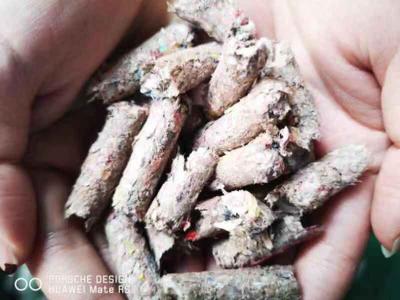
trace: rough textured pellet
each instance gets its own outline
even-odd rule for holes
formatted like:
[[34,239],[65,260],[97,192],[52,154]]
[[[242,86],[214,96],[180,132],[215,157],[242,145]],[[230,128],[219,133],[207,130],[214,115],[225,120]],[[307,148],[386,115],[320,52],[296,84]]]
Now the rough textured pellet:
[[170,274],[163,276],[161,280],[162,294],[166,299],[187,300],[213,300],[217,299],[232,300],[266,300],[298,300],[301,298],[299,285],[296,281],[292,266],[270,266],[261,268],[249,268],[238,270],[225,270],[204,272],[180,274]]
[[274,248],[272,238],[269,232],[264,231],[262,233],[252,236],[245,232],[239,232],[233,235],[230,235],[229,238],[216,242],[213,248],[212,252],[216,263],[219,267],[227,269],[236,268],[240,268],[253,265],[255,262],[260,260],[271,252]]
[[290,109],[287,98],[288,92],[286,84],[270,79],[264,79],[257,84],[246,97],[243,98],[229,109],[219,119],[209,122],[199,133],[195,139],[194,144],[194,148],[207,147],[214,149],[218,154],[222,154],[226,151],[232,150],[246,144],[266,129],[269,124],[274,124],[278,123],[285,118]]
[[163,57],[157,60],[152,70],[144,77],[141,89],[142,93],[156,99],[173,98],[185,93],[198,85],[205,80],[210,77],[215,70],[219,61],[221,52],[221,46],[213,42],[207,44],[203,44],[196,47],[183,50]]
[[275,219],[273,212],[263,203],[255,198],[252,194],[246,191],[233,191],[222,196],[218,196],[205,201],[196,206],[195,209],[201,216],[194,226],[193,230],[187,233],[186,238],[193,241],[208,237],[213,237],[222,232],[234,233],[238,230],[243,230],[251,234],[264,231],[270,226]]
[[280,155],[278,142],[274,140],[274,133],[267,132],[262,134],[245,146],[230,151],[221,157],[216,169],[214,182],[211,185],[212,189],[216,189],[223,188],[229,190],[240,188],[252,184],[267,183],[272,180],[283,174],[285,167],[284,158]]
[[132,153],[127,166],[113,196],[113,205],[115,209],[129,215],[136,220],[142,220],[152,199],[156,187],[161,176],[179,135],[187,115],[187,107],[185,103],[179,99],[167,99],[160,101],[153,101],[150,108],[149,117],[134,142]]
[[261,134],[247,145],[241,147],[228,152],[220,158],[215,174],[215,178],[209,187],[213,190],[224,189],[229,190],[241,188],[250,185],[268,183],[284,175],[297,170],[309,162],[312,158],[311,152],[305,150],[294,146],[292,142],[291,133],[287,127],[285,127],[279,131],[275,126],[271,126],[266,132]]
[[[315,238],[323,233],[323,227],[316,225],[304,228],[302,224],[299,216],[285,215],[280,221],[275,224],[271,230],[273,233],[274,250],[268,255],[270,256],[281,253],[293,246],[302,242]],[[261,262],[266,259],[268,259],[268,256],[264,256],[263,260]]]
[[174,0],[170,6],[170,10],[183,19],[206,31],[209,35],[222,43],[228,36],[233,23],[239,18],[244,18],[236,6],[236,0],[203,0],[199,1],[185,0]]
[[85,91],[89,100],[101,100],[107,104],[120,100],[128,96],[132,95],[139,90],[141,78],[152,69],[157,58],[172,53],[179,49],[190,47],[194,37],[191,28],[187,24],[181,23],[173,23],[161,30],[138,47],[132,50],[116,60],[110,67],[106,66],[95,74]]
[[161,187],[157,195],[153,201],[146,215],[146,224],[150,224],[159,231],[176,232],[181,231],[183,222],[196,204],[198,196],[213,174],[218,158],[211,150],[204,148],[200,148],[190,154],[187,159],[181,154],[177,155],[172,164],[171,171],[166,181]]
[[267,51],[265,39],[257,40],[252,37],[241,37],[240,32],[236,31],[224,44],[220,61],[210,81],[209,91],[206,106],[209,118],[216,118],[222,115],[224,111],[235,103],[246,94],[258,76],[266,61],[267,55]]
[[288,249],[300,243],[308,240],[314,238],[322,232],[320,228],[311,227],[310,229],[303,227],[298,216],[286,216],[267,230],[259,233],[249,234],[245,231],[237,231],[228,238],[220,241],[215,244],[213,248],[213,255],[217,265],[223,268],[239,268],[257,265],[264,262],[275,255],[279,254]]
[[267,60],[261,75],[264,77],[275,78],[273,79],[281,80],[288,83],[289,86],[296,87],[303,86],[304,82],[303,80],[293,52],[290,47],[290,45],[284,42],[279,42],[271,40],[266,40],[266,43],[268,51],[268,55]]
[[350,145],[338,149],[328,154],[319,161],[312,163],[299,171],[291,178],[286,182],[279,186],[266,196],[265,201],[271,206],[280,205],[280,202],[284,203],[288,203],[303,212],[313,211],[323,205],[328,199],[346,187],[355,184],[359,178],[367,168],[369,163],[369,153],[365,147],[361,145]]
[[[356,183],[369,166],[370,155],[364,146],[352,145],[338,149],[315,162],[314,144],[320,136],[317,108],[302,76],[293,52],[287,44],[257,37],[255,25],[238,7],[238,0],[170,0],[169,7],[177,16],[170,19],[173,23],[149,39],[138,48],[117,57],[118,51],[97,72],[85,88],[83,100],[100,100],[106,105],[111,104],[109,117],[99,138],[90,151],[67,205],[66,216],[73,214],[84,219],[87,230],[97,222],[90,232],[91,239],[106,265],[115,274],[128,299],[171,300],[216,300],[301,299],[301,291],[291,266],[264,266],[272,258],[283,253],[289,260],[299,244],[316,238],[324,232],[323,226],[304,226],[309,222],[303,218],[326,203],[328,199],[346,187]],[[209,257],[210,251],[219,270],[170,274],[183,269],[188,254],[195,261],[205,255]],[[135,106],[129,103],[112,104],[135,93]],[[95,221],[103,215],[111,197],[112,203],[104,223]],[[129,112],[138,108],[137,116]]]
[[291,105],[293,118],[294,122],[293,126],[291,127],[291,131],[297,135],[296,142],[297,145],[309,151],[313,151],[313,144],[320,136],[318,114],[316,108],[314,104],[314,99],[312,95],[309,90],[305,87],[299,87],[294,91],[292,95],[289,99]]
[[117,103],[109,107],[109,113],[103,129],[100,133],[97,140],[91,147],[86,159],[81,168],[81,172],[74,186],[67,202],[65,216],[69,217],[73,215],[85,220],[85,224],[87,231],[97,221],[105,209],[110,203],[112,195],[116,186],[127,163],[132,147],[132,142],[139,131],[146,118],[147,110],[143,108],[127,102],[122,103]]
[[144,238],[135,226],[131,219],[123,214],[119,214],[114,212],[108,218],[106,223],[105,230],[110,252],[119,275],[123,279],[120,283],[124,288],[127,298],[136,300],[161,299],[159,295],[159,278],[154,260],[148,249]]
[[267,41],[268,54],[268,58],[262,73],[262,77],[272,78],[286,82],[292,89],[292,92],[289,100],[292,110],[293,120],[292,124],[295,128],[291,129],[299,136],[296,140],[298,145],[304,149],[312,151],[313,141],[318,139],[320,135],[317,109],[316,109],[313,97],[309,90],[306,88],[291,48],[286,43],[271,41]]

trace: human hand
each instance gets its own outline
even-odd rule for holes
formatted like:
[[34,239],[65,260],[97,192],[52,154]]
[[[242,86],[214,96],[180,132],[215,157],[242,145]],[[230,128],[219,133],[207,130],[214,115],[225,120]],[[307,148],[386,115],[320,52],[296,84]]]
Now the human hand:
[[[44,279],[51,270],[63,274],[80,274],[85,271],[102,274],[106,272],[99,259],[93,258],[94,262],[89,258],[96,256],[82,234],[74,230],[63,219],[61,210],[67,195],[71,174],[77,173],[87,145],[87,138],[95,130],[97,121],[103,114],[97,110],[90,112],[82,111],[78,115],[63,121],[58,121],[70,108],[83,84],[115,47],[135,20],[136,12],[141,11],[140,18],[144,18],[145,12],[149,12],[149,3],[160,5],[161,1],[147,1],[144,7],[140,0],[98,1],[81,0],[71,1],[58,0],[50,1],[21,1],[5,0],[0,3],[0,144],[0,267],[9,272],[15,271],[15,266],[25,262],[33,249],[35,255],[28,260],[33,273]],[[165,21],[162,15],[153,13],[164,10],[156,9],[152,12],[153,25]],[[35,231],[37,220],[45,231],[43,236]],[[144,34],[147,29],[142,23],[138,35]],[[40,214],[38,220],[36,199]],[[28,173],[26,163],[31,167]]]
[[[387,195],[384,201],[382,195],[385,188],[389,171],[386,162],[394,161],[396,134],[394,128],[388,124],[393,117],[393,101],[395,90],[396,59],[392,59],[395,55],[400,34],[396,31],[395,18],[399,6],[388,0],[380,4],[358,1],[350,4],[343,0],[337,1],[326,1],[322,4],[314,0],[298,3],[294,1],[268,1],[255,0],[244,4],[244,8],[261,29],[260,33],[279,40],[287,40],[292,44],[302,72],[315,97],[321,116],[322,141],[317,145],[320,154],[347,143],[350,137],[352,143],[365,143],[374,153],[374,160],[371,168],[372,172],[364,178],[362,184],[341,194],[316,218],[326,225],[326,233],[321,239],[301,251],[296,263],[297,273],[302,285],[305,299],[336,299],[342,296],[353,274],[369,234],[369,214],[376,174],[382,165],[375,193],[374,208],[387,209],[384,213],[373,210],[374,227],[378,237],[389,249],[393,238],[388,230],[394,230],[396,226],[379,225],[384,221],[396,224],[395,211],[392,207],[396,202],[393,196],[392,206],[384,208],[379,202],[388,201]],[[70,263],[66,265],[63,261],[66,256],[57,248],[59,243],[64,246],[73,239],[66,239],[62,242],[55,240],[56,247],[50,246],[50,254],[61,254],[49,256],[57,259],[53,262],[48,258],[46,268],[39,268],[32,263],[33,269],[48,271],[61,260],[60,268],[67,273],[72,271],[64,268],[79,263],[78,269],[96,273],[106,272],[98,258],[85,259],[92,256],[91,248],[83,238],[77,238],[80,251],[72,251]],[[68,184],[58,177],[52,177],[59,188],[51,189],[49,184],[44,185],[40,182],[53,182],[43,174],[35,177],[40,186],[36,190],[39,195],[49,195],[49,200],[56,195],[60,198],[67,198]],[[384,22],[374,19],[374,14],[379,12],[385,18]],[[383,110],[381,110],[381,92],[383,88]],[[89,263],[90,268],[81,267],[82,262]],[[61,214],[52,221],[63,219]],[[388,113],[387,106],[391,107]]]
[[320,115],[322,137],[316,148],[320,155],[348,143],[364,143],[373,153],[373,161],[371,165],[371,172],[364,177],[361,184],[347,190],[336,197],[315,219],[326,227],[326,232],[322,237],[313,243],[302,248],[296,260],[296,271],[306,299],[340,299],[344,294],[353,276],[369,235],[370,221],[377,237],[387,249],[391,249],[394,241],[400,234],[399,201],[400,187],[397,177],[400,161],[400,131],[395,119],[400,117],[400,111],[397,102],[397,91],[399,91],[400,59],[399,47],[400,31],[397,20],[400,12],[400,4],[392,0],[379,1],[353,1],[337,0],[319,1],[315,0],[297,1],[256,1],[242,1],[243,10],[255,21],[260,34],[279,40],[286,40],[291,44],[303,75],[315,98]]

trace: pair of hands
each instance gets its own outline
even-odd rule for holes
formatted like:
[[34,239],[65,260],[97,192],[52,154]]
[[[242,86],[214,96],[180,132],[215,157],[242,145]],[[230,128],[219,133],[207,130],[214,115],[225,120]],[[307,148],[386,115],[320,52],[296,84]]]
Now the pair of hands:
[[[84,0],[24,1],[2,0],[0,4],[0,253],[0,263],[3,268],[12,269],[12,265],[27,261],[33,275],[42,279],[44,293],[51,288],[50,275],[108,274],[107,269],[80,229],[63,220],[63,207],[91,139],[99,125],[92,121],[103,115],[101,110],[83,109],[62,119],[71,106],[83,84],[112,50],[134,22],[141,33],[149,26],[156,26],[162,19],[158,13],[164,1],[154,0]],[[242,9],[256,22],[260,34],[276,39],[289,41],[292,45],[302,73],[315,97],[321,120],[322,139],[317,146],[319,155],[348,143],[364,143],[374,153],[370,171],[364,178],[361,184],[347,190],[331,201],[314,219],[326,226],[326,233],[315,242],[302,248],[296,259],[296,272],[302,286],[305,299],[340,299],[348,287],[369,236],[371,223],[376,235],[386,249],[391,249],[400,233],[400,182],[396,177],[400,172],[400,127],[396,123],[400,115],[400,106],[397,99],[400,88],[400,27],[398,23],[400,3],[394,0],[371,1],[319,0],[257,0],[249,1],[241,0]],[[207,267],[207,263],[199,259],[182,263],[183,270],[200,270]],[[71,298],[67,294],[48,295],[53,299]],[[76,295],[77,299],[98,298],[98,295]]]

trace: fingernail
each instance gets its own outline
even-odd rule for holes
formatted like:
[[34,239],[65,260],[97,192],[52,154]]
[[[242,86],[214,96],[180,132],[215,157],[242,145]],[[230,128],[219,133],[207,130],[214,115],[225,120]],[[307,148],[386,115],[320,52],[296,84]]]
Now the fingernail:
[[394,242],[391,250],[386,249],[383,245],[381,245],[381,249],[382,253],[386,259],[391,257],[398,252],[399,252],[400,248],[400,238],[397,238]]
[[17,270],[17,265],[13,264],[4,263],[4,268],[2,268],[4,273],[8,275],[14,274]]
[[4,273],[9,274],[11,274],[15,272],[17,268],[17,264],[18,262],[15,256],[10,248],[4,243],[0,245],[0,267]]

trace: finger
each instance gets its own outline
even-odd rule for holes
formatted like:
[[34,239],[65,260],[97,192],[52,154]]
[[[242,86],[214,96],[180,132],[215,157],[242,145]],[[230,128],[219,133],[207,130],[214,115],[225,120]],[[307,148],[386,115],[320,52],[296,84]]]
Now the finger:
[[383,253],[386,257],[390,257],[400,249],[400,173],[400,129],[398,125],[398,121],[400,117],[400,103],[397,98],[400,92],[400,52],[398,52],[391,61],[387,71],[382,93],[382,106],[385,128],[393,145],[386,153],[376,184],[371,214],[371,220],[373,229],[378,239],[383,245]]
[[111,251],[109,247],[109,244],[106,237],[105,232],[104,224],[100,224],[99,226],[93,228],[90,232],[90,241],[93,245],[95,248],[97,252],[108,269],[112,274],[118,274],[118,270],[113,260]]
[[398,147],[400,147],[400,129],[398,125],[398,121],[400,114],[400,102],[398,101],[398,97],[400,90],[399,82],[400,70],[400,50],[394,56],[387,70],[383,88],[382,91],[382,108],[384,120],[385,128],[389,136],[394,144]]
[[[80,230],[67,222],[63,216],[64,205],[70,189],[70,183],[58,173],[49,171],[35,171],[33,175],[35,189],[37,193],[40,221],[40,228],[33,255],[28,261],[28,265],[33,275],[41,280],[43,292],[51,299],[71,299],[71,294],[74,294],[74,299],[123,299],[113,284],[104,280],[109,273],[106,267],[98,256],[95,250]],[[108,294],[99,289],[115,293]]]
[[50,127],[41,131],[34,133],[30,138],[24,160],[26,164],[32,167],[49,168],[47,167],[58,169],[67,174],[76,175],[79,170],[83,160],[86,156],[89,147],[96,137],[101,127],[104,122],[105,110],[101,105],[91,104],[70,113]]
[[397,252],[400,248],[399,240],[400,236],[400,182],[399,178],[400,172],[400,149],[393,146],[386,153],[376,184],[371,214],[371,220],[374,232],[378,239],[382,244],[384,248],[382,248],[383,254],[388,258]]
[[34,195],[30,179],[22,168],[11,164],[1,163],[0,166],[0,267],[7,273],[11,273],[16,270],[16,266],[24,262],[30,252],[35,234],[36,214],[36,204],[34,200]]
[[320,222],[326,229],[324,235],[312,244],[306,245],[300,252],[295,264],[297,276],[302,287],[304,298],[306,300],[322,299],[329,300],[342,299],[353,276],[364,248],[369,236],[369,219],[370,201],[372,197],[374,178],[376,176],[371,175],[362,179],[362,183],[347,190],[336,197],[322,212],[318,218]]
[[[40,87],[30,95],[38,95],[37,100],[32,108],[32,119],[31,125],[35,128],[43,128],[59,118],[71,104],[83,84],[112,51],[132,23],[137,13],[142,0],[97,1],[85,0],[77,0],[73,1],[0,1],[0,12],[2,16],[0,23],[4,38],[15,47],[22,57],[26,74],[35,81],[35,87]],[[14,79],[16,83],[23,85],[26,81]],[[110,11],[114,20],[110,23]]]
[[22,263],[30,252],[35,232],[35,210],[34,195],[30,180],[25,171],[17,165],[25,150],[27,139],[27,130],[29,123],[29,112],[32,99],[28,98],[32,91],[32,83],[26,77],[20,58],[12,46],[0,37],[0,154],[0,266],[3,270],[10,271],[14,270],[16,264]]

